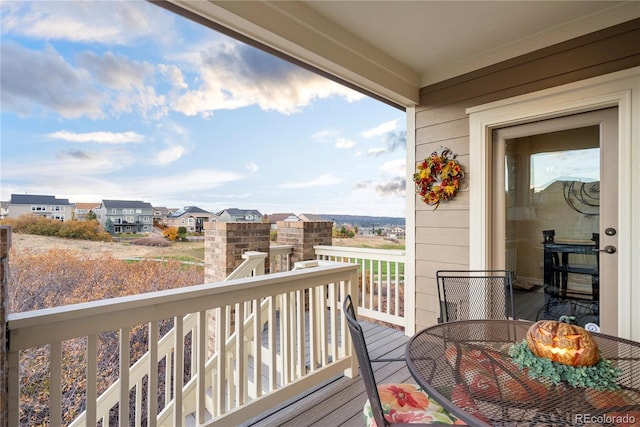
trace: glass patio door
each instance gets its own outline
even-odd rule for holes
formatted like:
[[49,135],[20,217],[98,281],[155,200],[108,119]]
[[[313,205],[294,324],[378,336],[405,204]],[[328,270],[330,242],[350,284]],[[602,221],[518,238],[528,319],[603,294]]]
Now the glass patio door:
[[492,265],[502,265],[515,273],[515,287],[523,302],[515,304],[519,317],[532,320],[547,319],[563,320],[611,333],[616,333],[617,280],[617,108],[600,110],[494,130],[493,136],[493,202],[492,227],[495,240],[492,244]]

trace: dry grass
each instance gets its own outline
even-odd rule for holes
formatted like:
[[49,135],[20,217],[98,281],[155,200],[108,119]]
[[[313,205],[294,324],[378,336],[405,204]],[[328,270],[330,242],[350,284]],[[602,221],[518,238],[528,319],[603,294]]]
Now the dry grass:
[[[53,249],[76,251],[88,258],[99,258],[107,254],[118,259],[143,258],[156,258],[160,257],[173,258],[181,258],[187,256],[193,257],[195,254],[201,261],[204,257],[204,242],[175,242],[165,247],[136,244],[125,240],[118,242],[100,242],[53,237],[13,233],[11,251],[18,251],[28,250],[32,252],[47,252]],[[156,238],[150,237],[150,243],[154,244]]]
[[[155,237],[137,239],[130,241],[122,240],[118,242],[101,242],[60,238],[54,237],[12,233],[12,250],[16,251],[27,250],[34,252],[47,252],[52,249],[69,250],[77,251],[88,258],[98,258],[106,254],[118,259],[143,258],[170,258],[204,262],[204,241],[184,242],[171,242]],[[358,247],[384,249],[404,249],[404,240],[392,241],[379,236],[368,237],[358,236],[353,238],[333,238],[333,245],[341,247]],[[157,241],[162,240],[162,245]],[[169,246],[164,246],[165,241]]]

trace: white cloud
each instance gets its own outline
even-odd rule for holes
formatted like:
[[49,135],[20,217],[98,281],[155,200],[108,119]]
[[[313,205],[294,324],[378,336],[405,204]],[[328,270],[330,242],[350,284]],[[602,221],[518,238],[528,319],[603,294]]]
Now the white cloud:
[[[36,2],[14,7],[3,6],[3,33],[44,40],[62,40],[80,43],[131,44],[138,39],[147,38],[163,48],[163,63],[155,64],[148,61],[135,61],[116,51],[85,51],[72,58],[50,48],[45,52],[32,51],[11,42],[3,43],[3,108],[22,114],[32,114],[36,108],[54,111],[66,118],[78,118],[85,116],[96,119],[116,114],[142,112],[143,119],[160,120],[173,110],[185,115],[209,117],[217,110],[230,110],[255,105],[266,111],[277,111],[284,114],[293,114],[301,111],[315,100],[338,96],[350,102],[364,98],[362,94],[260,50],[227,38],[208,37],[206,44],[191,40],[187,48],[177,45],[182,41],[180,37],[169,38],[174,32],[174,16],[158,7],[140,2],[86,2],[80,7],[61,7],[65,2]],[[160,85],[155,80],[156,74],[170,85]],[[180,53],[170,54],[171,48]]]
[[245,164],[245,167],[252,173],[253,173],[257,172],[259,168],[257,164],[253,162],[249,162]]
[[386,175],[391,176],[398,176],[405,177],[406,168],[406,159],[397,159],[386,162],[380,167],[380,171]]
[[93,78],[108,88],[119,90],[129,90],[135,88],[143,88],[145,79],[153,74],[153,67],[148,61],[134,61],[122,55],[116,55],[111,52],[106,52],[101,56],[94,52],[81,52],[77,57],[77,64],[91,74]]
[[74,69],[61,55],[52,48],[47,48],[43,51],[30,50],[10,41],[1,43],[0,54],[2,58],[2,83],[0,90],[3,111],[12,111],[22,116],[30,114],[35,110],[54,111],[65,118],[74,119],[85,116],[95,119],[104,117],[103,107],[106,97],[90,85],[90,75],[86,71]]
[[354,184],[353,189],[365,189],[370,187],[372,183],[372,181],[368,180],[364,181],[359,181]]
[[406,183],[404,166],[407,160],[402,159],[398,159],[384,163],[379,169],[380,175],[379,180],[372,180],[360,181],[354,184],[352,194],[358,194],[361,198],[363,194],[375,194],[375,198],[383,197],[386,198],[403,198],[406,190]]
[[403,193],[393,192],[389,192],[385,193],[378,190],[373,182],[363,182],[361,186],[356,186],[350,191],[341,196],[323,200],[321,204],[317,204],[311,208],[309,206],[303,207],[304,211],[309,211],[313,209],[317,213],[330,213],[334,212],[346,214],[359,215],[384,216],[391,216],[404,217],[406,204]]
[[37,2],[2,2],[2,32],[14,34],[36,39],[49,40],[64,40],[74,42],[116,44],[123,45],[130,44],[132,39],[146,36],[167,37],[173,26],[171,16],[155,6],[142,1],[105,1],[83,2],[81,7],[69,7],[68,2],[52,1],[41,1]]
[[197,46],[199,55],[185,54],[181,58],[193,61],[191,68],[199,71],[197,80],[198,85],[183,93],[173,104],[174,109],[188,116],[211,114],[214,110],[239,108],[251,105],[257,105],[265,111],[277,111],[284,114],[290,114],[298,112],[315,100],[336,96],[340,96],[350,101],[362,99],[363,95],[318,75],[257,49],[231,40],[206,46]]
[[84,54],[92,59],[79,60],[79,64],[84,64],[89,68],[76,67],[70,63],[58,52],[50,47],[42,51],[31,50],[10,41],[1,44],[2,68],[2,85],[0,89],[3,110],[12,111],[22,116],[34,115],[39,111],[54,112],[67,119],[76,119],[84,117],[95,119],[102,119],[114,114],[133,112],[140,113],[143,118],[161,118],[168,113],[165,96],[157,93],[154,87],[144,84],[145,78],[151,78],[153,69],[149,64],[131,61],[124,57],[109,56],[108,52],[103,58],[93,54]]
[[389,121],[381,124],[374,128],[361,132],[361,136],[368,139],[383,135],[394,130],[398,123],[399,119]]
[[356,144],[354,141],[344,138],[338,138],[335,143],[335,146],[340,149],[347,149],[351,148]]
[[[403,202],[387,197],[383,203],[376,187],[389,189],[395,178],[378,169],[379,176],[366,184],[367,197],[349,199],[351,184],[334,172],[318,177],[318,173],[309,173],[307,164],[295,164],[287,174],[262,174],[259,184],[249,182],[259,171],[261,150],[251,146],[249,140],[260,140],[253,132],[283,132],[267,124],[246,129],[246,154],[217,145],[248,121],[236,114],[213,116],[217,110],[252,106],[251,115],[259,108],[292,115],[312,105],[319,118],[311,123],[330,123],[322,118],[328,103],[315,102],[321,99],[338,98],[342,104],[364,98],[361,94],[237,42],[223,37],[202,26],[177,21],[183,19],[150,3],[141,1],[65,2],[58,1],[18,2],[0,2],[2,25],[2,108],[9,120],[21,120],[32,129],[7,127],[8,145],[3,144],[2,192],[54,194],[77,202],[114,198],[143,200],[167,206],[222,204],[219,208],[269,206],[265,212],[289,210],[299,203],[301,211],[347,211],[372,214],[392,206],[404,208]],[[317,152],[316,162],[337,163],[332,145],[358,155],[367,153],[362,136],[327,128],[312,135],[314,140],[329,144]],[[283,143],[295,144],[313,132],[313,128],[294,130],[281,137]],[[371,179],[377,158],[353,164],[353,169],[367,168],[357,179]],[[367,112],[355,109],[345,119],[358,130],[370,126],[359,124]],[[382,138],[373,145],[383,146],[391,153],[390,142]],[[279,187],[270,180],[291,179]],[[49,132],[49,143],[42,145],[42,135]],[[57,146],[64,147],[52,155],[50,149]],[[185,28],[185,33],[175,34],[175,28]],[[194,154],[199,153],[182,164],[188,153]],[[98,126],[85,119],[102,120]],[[297,176],[297,166],[307,169]],[[365,134],[375,136],[374,128]],[[20,160],[28,154],[30,161]]]
[[405,193],[406,187],[406,179],[399,177],[394,178],[383,182],[378,183],[375,187],[377,193],[384,197],[389,196],[396,196],[403,197]]
[[382,148],[372,148],[367,151],[367,154],[371,156],[378,156],[385,153],[386,151],[386,149]]
[[279,185],[279,188],[283,188],[294,189],[302,188],[323,187],[335,185],[341,183],[343,180],[330,174],[326,174],[312,180],[304,182],[299,182],[287,183]]
[[172,88],[179,89],[188,89],[188,86],[184,79],[184,75],[178,66],[174,65],[159,64],[158,67],[159,72],[165,76],[171,82]]
[[313,139],[323,143],[325,142],[329,142],[339,137],[340,133],[339,131],[330,129],[328,129],[324,130],[318,131],[312,134]]
[[2,191],[3,200],[9,199],[10,194],[28,193],[33,194],[43,194],[54,195],[60,198],[69,198],[70,202],[98,202],[103,199],[118,198],[130,198],[127,187],[122,188],[110,179],[93,176],[85,176],[77,175],[73,180],[69,180],[68,176],[60,176],[48,177],[36,176],[30,177],[28,181],[22,181],[18,184],[11,185],[10,192],[6,195],[7,190],[3,182]]
[[406,149],[406,130],[402,130],[400,131],[391,131],[386,134],[384,138],[384,142],[388,147],[388,152],[393,152],[399,149]]
[[[227,183],[239,180],[246,177],[235,172],[207,169],[199,169],[176,174],[145,179],[140,180],[142,188],[149,189],[155,187],[160,193],[171,194],[183,192],[188,189],[190,191],[200,191],[215,188]],[[155,193],[155,191],[150,192]]]
[[178,160],[186,153],[186,149],[182,146],[177,144],[173,144],[166,148],[157,152],[151,160],[151,163],[157,165],[166,165],[174,162]]
[[69,142],[80,143],[116,144],[140,143],[144,140],[144,136],[132,131],[120,132],[108,132],[104,131],[100,132],[75,133],[70,131],[63,130],[47,134],[49,138],[65,140]]
[[[226,183],[243,179],[243,176],[234,172],[202,169],[158,177],[127,176],[117,175],[106,178],[100,178],[88,170],[77,172],[73,171],[73,179],[69,180],[69,174],[62,171],[54,175],[49,174],[55,170],[53,164],[50,169],[39,175],[35,169],[27,171],[19,183],[13,183],[7,187],[3,181],[2,194],[5,200],[5,192],[9,187],[12,193],[52,194],[61,197],[68,197],[72,202],[81,201],[99,201],[103,199],[128,199],[143,200],[164,205],[173,205],[177,206],[202,204],[204,191],[220,187]],[[197,194],[191,203],[185,201],[185,194],[188,190]],[[30,165],[31,168],[37,168],[41,165]],[[135,187],[129,184],[136,181]],[[3,169],[3,178],[7,175]],[[59,190],[64,187],[64,194]]]
[[31,181],[37,178],[46,183],[51,177],[62,177],[70,182],[82,175],[95,175],[106,174],[121,170],[132,163],[132,155],[125,149],[109,149],[99,151],[68,150],[59,152],[54,156],[46,159],[33,162],[12,162],[3,166],[2,173],[3,178]]

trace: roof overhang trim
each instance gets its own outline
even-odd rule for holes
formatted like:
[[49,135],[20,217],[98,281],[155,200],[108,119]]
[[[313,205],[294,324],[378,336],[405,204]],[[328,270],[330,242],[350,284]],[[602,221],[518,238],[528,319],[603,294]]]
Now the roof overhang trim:
[[264,49],[355,89],[402,109],[419,104],[419,75],[371,45],[328,20],[303,3],[275,1],[210,1],[167,0],[154,3],[166,8],[242,41]]

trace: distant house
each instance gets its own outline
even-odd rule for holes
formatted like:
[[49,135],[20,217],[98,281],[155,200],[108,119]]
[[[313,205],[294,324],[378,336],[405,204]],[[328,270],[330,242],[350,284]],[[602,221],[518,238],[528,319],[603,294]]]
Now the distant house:
[[277,229],[277,223],[280,221],[302,221],[299,217],[292,213],[272,213],[274,214],[269,214],[265,216],[265,217],[270,224],[272,230]]
[[82,221],[87,220],[90,211],[97,215],[101,205],[101,203],[97,202],[91,203],[76,203],[74,211],[74,219]]
[[0,201],[0,220],[6,218],[8,214],[9,201]]
[[6,216],[14,218],[27,214],[32,214],[62,221],[71,220],[73,216],[74,204],[70,203],[68,199],[58,199],[54,196],[46,195],[32,195],[12,194],[8,206],[8,211]]
[[174,212],[167,216],[166,223],[167,226],[178,227],[186,227],[187,232],[202,232],[204,229],[204,224],[216,220],[216,216],[214,214],[195,206],[188,206]]
[[150,203],[139,201],[117,200],[103,200],[99,209],[98,218],[99,222],[104,226],[108,218],[114,224],[114,233],[138,233],[151,232],[153,228],[153,209]]
[[229,208],[216,213],[219,222],[263,222],[263,215],[259,211],[255,210],[249,210],[233,208]]
[[328,219],[321,215],[313,214],[300,214],[299,217],[302,221],[311,222],[315,222],[322,221],[322,222],[326,221],[330,221],[335,222],[331,219]]
[[176,208],[158,207],[153,207],[153,220],[154,224],[158,224],[166,226],[167,224],[167,218],[173,213],[180,210]]
[[390,237],[401,237],[401,238],[405,236],[405,229],[401,227],[393,227],[388,233]]

